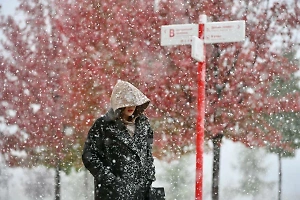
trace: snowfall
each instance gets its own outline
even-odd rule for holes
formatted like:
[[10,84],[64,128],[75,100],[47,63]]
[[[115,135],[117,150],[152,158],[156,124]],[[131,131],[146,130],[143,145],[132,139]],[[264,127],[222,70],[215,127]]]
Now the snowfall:
[[[221,150],[220,173],[219,196],[219,200],[271,200],[278,199],[279,164],[277,155],[269,153],[265,149],[254,150],[250,150],[240,143],[235,143],[229,140],[223,139]],[[48,169],[41,166],[32,169],[22,168],[8,168],[0,157],[0,200],[54,200],[54,178],[55,173],[53,169]],[[195,154],[189,154],[170,162],[155,160],[156,172],[156,180],[152,186],[164,187],[166,192],[166,200],[190,200],[195,199]],[[93,177],[82,167],[78,172],[74,170],[68,175],[61,173],[61,200],[93,200]],[[282,196],[281,200],[300,200],[300,150],[297,150],[295,157],[282,159]],[[203,168],[203,200],[211,200],[212,166],[213,162],[212,157],[212,145],[209,143],[205,150]],[[258,186],[257,191],[244,191],[239,188],[241,181],[251,181],[254,177],[241,175],[246,171],[252,170],[244,166],[252,166],[258,166],[264,169],[260,174],[252,174],[252,176],[257,176],[262,184]],[[7,14],[11,14],[15,0],[9,2],[3,5],[3,11]],[[249,160],[245,163],[240,160]]]
[[[221,150],[219,197],[220,200],[248,200],[252,199],[259,200],[271,200],[278,199],[278,172],[279,164],[277,156],[262,149],[256,150],[250,150],[240,143],[234,143],[224,138]],[[0,167],[1,182],[0,183],[0,200],[54,200],[54,170],[43,167],[37,167],[32,169],[20,168],[7,168],[2,161]],[[152,186],[164,187],[166,192],[166,200],[190,200],[195,199],[195,154],[189,154],[170,162],[155,160],[156,172],[156,180]],[[61,200],[72,200],[76,199],[89,200],[93,200],[93,177],[83,168],[78,172],[73,171],[69,176],[61,172]],[[296,200],[300,199],[300,185],[299,181],[300,175],[300,150],[297,150],[295,158],[282,158],[282,200]],[[262,173],[256,174],[263,183],[256,191],[237,191],[241,180],[254,177],[246,177],[241,175],[244,166],[257,165],[264,169]],[[203,176],[203,199],[207,200],[211,199],[212,166],[212,153],[211,149],[212,145],[209,144],[205,149],[204,157]],[[248,163],[240,162],[243,157]],[[249,167],[247,171],[252,170]]]

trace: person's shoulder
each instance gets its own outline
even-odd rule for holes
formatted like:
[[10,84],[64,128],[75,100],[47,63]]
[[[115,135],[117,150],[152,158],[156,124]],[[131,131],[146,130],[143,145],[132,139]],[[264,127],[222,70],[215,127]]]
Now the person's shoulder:
[[95,119],[94,123],[96,124],[100,124],[105,123],[106,120],[107,122],[107,114],[108,113],[104,114]]
[[96,119],[95,119],[93,124],[91,128],[92,129],[98,129],[102,126],[103,122],[102,116],[100,117],[99,117]]
[[115,121],[114,117],[113,113],[114,114],[112,110],[109,110],[109,111],[99,117],[95,120],[95,123],[100,124],[104,124],[109,123],[113,121]]
[[95,123],[103,123],[105,121],[104,116],[103,114],[102,116],[98,117],[95,121]]

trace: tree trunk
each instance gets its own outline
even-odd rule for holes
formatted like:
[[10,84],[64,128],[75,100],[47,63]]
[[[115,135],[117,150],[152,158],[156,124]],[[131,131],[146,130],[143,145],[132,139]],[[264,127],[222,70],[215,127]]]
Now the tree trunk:
[[282,184],[282,160],[281,153],[278,154],[279,166],[279,175],[278,190],[278,200],[281,200],[281,196]]
[[59,161],[55,169],[55,200],[60,200],[60,187],[61,183],[60,176],[60,166]]
[[218,200],[219,198],[219,181],[220,163],[220,152],[222,139],[223,135],[221,134],[219,134],[212,139],[213,143],[213,169],[212,186],[212,200]]
[[89,182],[90,182],[89,177],[89,171],[85,169],[84,168],[85,174],[84,172],[85,176],[85,182],[84,180],[85,189],[85,199],[91,199],[90,190],[91,192]]

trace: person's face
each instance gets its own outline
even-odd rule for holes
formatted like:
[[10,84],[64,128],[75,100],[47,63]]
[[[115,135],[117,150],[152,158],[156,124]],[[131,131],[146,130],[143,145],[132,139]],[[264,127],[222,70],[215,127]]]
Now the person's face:
[[123,112],[124,117],[126,117],[126,118],[132,115],[133,115],[134,112],[136,108],[136,106],[133,106],[129,107],[125,107],[124,111]]

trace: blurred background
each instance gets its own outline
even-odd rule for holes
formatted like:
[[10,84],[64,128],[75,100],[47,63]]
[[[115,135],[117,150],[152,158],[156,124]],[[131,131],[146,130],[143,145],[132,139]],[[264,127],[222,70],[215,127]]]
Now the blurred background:
[[39,0],[0,0],[0,150],[0,199],[10,200],[25,199],[61,199],[93,199],[93,179],[83,167],[81,160],[82,148],[89,129],[95,120],[109,109],[109,100],[112,88],[119,78],[131,82],[151,99],[151,105],[146,113],[155,132],[154,150],[157,180],[153,185],[165,187],[167,200],[195,199],[195,151],[198,87],[198,64],[191,56],[191,49],[189,45],[162,47],[160,43],[160,27],[164,25],[198,23],[199,14],[206,14],[209,22],[244,20],[246,24],[246,38],[244,42],[206,44],[206,83],[203,199],[221,200],[228,199],[272,199],[284,200],[299,199],[299,158],[300,137],[299,58],[300,2],[292,0],[246,0],[203,1],[185,0],[146,1],[140,0],[79,0],[75,1]]

